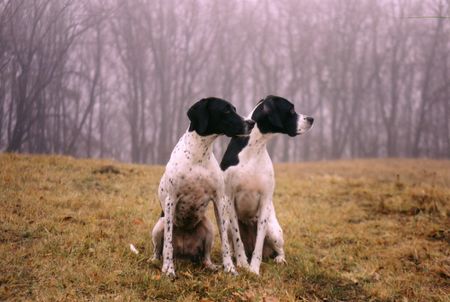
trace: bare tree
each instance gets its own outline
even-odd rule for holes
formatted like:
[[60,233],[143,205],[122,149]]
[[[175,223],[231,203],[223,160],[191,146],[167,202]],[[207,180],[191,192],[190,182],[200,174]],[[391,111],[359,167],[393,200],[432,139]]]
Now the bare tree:
[[[277,94],[293,101],[298,111],[317,117],[315,129],[302,139],[291,139],[279,136],[270,143],[269,150],[275,161],[319,160],[328,158],[404,156],[450,157],[450,80],[449,76],[450,58],[450,24],[447,20],[450,6],[448,0],[388,0],[362,1],[312,0],[250,1],[142,0],[82,1],[68,0],[2,0],[0,4],[0,149],[12,152],[60,153],[91,157],[109,157],[141,163],[164,163],[178,138],[188,125],[186,111],[193,102],[205,96],[218,96],[233,102],[241,114],[247,114],[257,101],[269,94]],[[226,140],[216,146],[219,157]]]

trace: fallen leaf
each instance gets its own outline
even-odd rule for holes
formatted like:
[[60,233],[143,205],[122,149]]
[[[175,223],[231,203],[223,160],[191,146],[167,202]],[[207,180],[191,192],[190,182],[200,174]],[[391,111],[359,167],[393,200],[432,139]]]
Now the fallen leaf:
[[130,244],[130,249],[133,253],[138,254],[139,254],[139,252],[133,244]]
[[263,301],[266,302],[278,302],[279,300],[278,298],[270,296],[265,296],[267,297],[263,297]]
[[193,277],[193,276],[189,271],[186,271],[179,273],[184,276],[192,279]]
[[138,218],[135,219],[131,222],[136,225],[140,225],[144,224],[144,221],[142,219]]

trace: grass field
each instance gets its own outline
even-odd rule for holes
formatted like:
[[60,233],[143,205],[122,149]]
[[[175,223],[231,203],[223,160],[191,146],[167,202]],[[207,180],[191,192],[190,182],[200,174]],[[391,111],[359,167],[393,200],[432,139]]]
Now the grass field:
[[[161,263],[151,263],[151,243],[149,232],[161,211],[155,193],[164,167],[124,164],[110,161],[78,160],[68,157],[0,154],[0,300],[65,301],[129,301],[148,300],[187,301],[191,300],[218,301],[450,301],[450,161],[388,159],[339,161],[276,165],[276,185],[274,201],[278,217],[285,233],[287,265],[277,265],[271,261],[262,264],[260,278],[241,270],[238,276],[209,272],[197,265],[181,261],[176,262],[178,279],[173,282],[160,275]],[[216,234],[213,261],[220,263],[219,240]],[[141,252],[136,255],[130,251],[130,242]]]

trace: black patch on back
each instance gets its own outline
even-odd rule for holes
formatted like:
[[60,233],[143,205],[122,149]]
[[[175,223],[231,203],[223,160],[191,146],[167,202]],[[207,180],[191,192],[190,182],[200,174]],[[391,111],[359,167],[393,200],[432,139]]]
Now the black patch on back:
[[243,150],[248,143],[250,138],[248,137],[233,137],[230,141],[230,142],[225,152],[221,162],[220,165],[221,169],[224,171],[231,166],[237,165],[239,162],[238,154]]

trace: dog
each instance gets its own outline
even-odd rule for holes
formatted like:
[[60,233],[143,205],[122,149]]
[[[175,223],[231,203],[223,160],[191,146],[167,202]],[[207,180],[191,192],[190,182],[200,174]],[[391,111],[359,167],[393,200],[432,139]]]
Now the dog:
[[195,260],[201,260],[206,267],[213,270],[217,267],[211,262],[210,255],[214,237],[212,225],[205,215],[209,201],[213,202],[217,222],[221,237],[221,248],[224,270],[231,273],[237,274],[232,259],[228,239],[226,235],[229,219],[227,215],[230,204],[225,195],[223,174],[213,153],[213,143],[219,135],[236,136],[248,136],[254,124],[252,121],[246,121],[236,113],[236,108],[226,101],[218,98],[211,97],[200,100],[188,110],[187,115],[190,121],[189,128],[176,145],[167,164],[159,185],[158,194],[161,206],[163,210],[161,216],[152,230],[152,238],[154,249],[153,259],[163,259],[162,272],[171,278],[176,278],[173,257],[185,257]]
[[[225,177],[225,190],[232,204],[230,208],[230,221],[228,233],[233,243],[235,257],[238,267],[244,267],[258,275],[262,258],[273,257],[276,263],[285,263],[283,232],[277,219],[272,199],[274,190],[274,174],[273,165],[266,147],[267,142],[277,133],[286,134],[292,137],[305,133],[312,127],[314,119],[308,116],[297,114],[292,103],[281,97],[269,95],[258,103],[249,116],[256,124],[248,137],[240,137],[232,138],[227,148],[220,165]],[[251,259],[250,266],[247,259]]]

